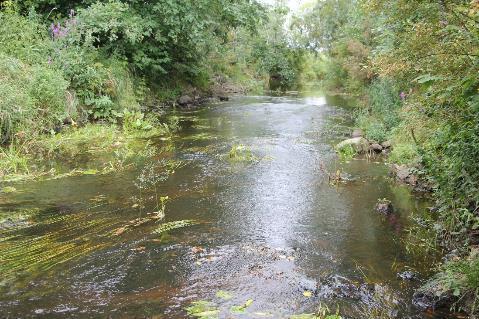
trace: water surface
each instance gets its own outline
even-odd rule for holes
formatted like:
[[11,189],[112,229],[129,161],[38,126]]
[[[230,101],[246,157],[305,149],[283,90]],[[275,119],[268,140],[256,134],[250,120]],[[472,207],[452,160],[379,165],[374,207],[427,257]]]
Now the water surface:
[[[81,176],[13,185],[20,191],[14,194],[0,194],[0,211],[32,210],[31,215],[23,225],[0,229],[0,265],[4,272],[0,289],[0,316],[57,318],[85,317],[186,318],[185,308],[195,301],[208,300],[219,310],[221,318],[287,318],[294,314],[315,312],[320,304],[349,317],[363,318],[368,311],[384,312],[396,318],[422,318],[426,316],[411,305],[412,291],[420,282],[398,279],[398,273],[409,270],[421,274],[428,264],[407,252],[404,243],[409,215],[424,210],[426,203],[387,177],[387,166],[379,160],[358,159],[345,162],[337,158],[332,146],[351,132],[350,113],[343,100],[304,96],[300,97],[245,97],[193,111],[174,111],[167,116],[179,119],[180,132],[169,141],[159,140],[154,143],[161,152],[140,165],[105,175]],[[387,219],[373,210],[379,198],[390,198],[397,212]],[[151,233],[162,223],[192,219],[195,224],[159,234]],[[164,219],[137,223],[157,211],[160,196],[169,196]],[[231,148],[242,144],[255,158],[235,160],[228,155]],[[349,178],[347,182],[331,184],[327,176],[338,171]],[[248,300],[254,301],[241,313],[231,313],[231,306],[244,304]]]

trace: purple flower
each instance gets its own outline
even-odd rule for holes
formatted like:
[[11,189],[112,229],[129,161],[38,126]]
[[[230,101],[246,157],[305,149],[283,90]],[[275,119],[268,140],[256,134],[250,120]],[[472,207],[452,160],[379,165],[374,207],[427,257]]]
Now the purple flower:
[[52,35],[53,38],[56,39],[65,37],[69,32],[69,28],[65,26],[66,27],[62,27],[60,23],[56,23],[58,24],[52,24],[50,28]]
[[402,92],[401,92],[399,96],[400,96],[400,99],[404,101],[406,99],[407,95],[404,91]]
[[51,26],[50,28],[53,38],[58,38],[60,35],[61,31],[61,27],[60,23],[56,23],[58,24],[51,24]]

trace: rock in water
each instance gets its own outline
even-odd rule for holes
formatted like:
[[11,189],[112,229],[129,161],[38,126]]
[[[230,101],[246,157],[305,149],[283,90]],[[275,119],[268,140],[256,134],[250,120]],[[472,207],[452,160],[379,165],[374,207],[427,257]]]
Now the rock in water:
[[377,212],[387,215],[388,215],[394,212],[394,209],[391,202],[388,200],[385,199],[378,201],[375,208]]
[[417,279],[417,274],[415,272],[411,271],[405,271],[397,274],[398,278],[405,280],[407,280],[411,281]]
[[368,152],[369,148],[369,143],[365,138],[361,137],[357,137],[349,139],[343,141],[339,143],[336,147],[336,148],[339,152],[347,147],[352,146],[354,150],[358,153],[364,153]]
[[192,104],[193,104],[194,100],[190,96],[186,95],[182,95],[178,100],[178,104],[181,106],[186,106]]

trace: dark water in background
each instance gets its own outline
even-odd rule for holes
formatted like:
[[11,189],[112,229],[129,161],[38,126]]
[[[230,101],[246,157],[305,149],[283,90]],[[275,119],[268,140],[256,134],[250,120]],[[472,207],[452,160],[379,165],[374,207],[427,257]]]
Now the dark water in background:
[[[364,318],[367,311],[383,312],[398,318],[421,318],[426,317],[411,305],[412,290],[420,283],[400,280],[397,274],[408,269],[424,274],[428,262],[407,253],[404,243],[409,214],[423,211],[427,203],[388,179],[386,164],[363,159],[340,163],[331,146],[350,134],[349,112],[343,101],[318,97],[242,97],[223,104],[209,106],[197,111],[174,113],[183,129],[170,141],[158,141],[156,146],[167,150],[136,168],[105,175],[80,176],[40,182],[31,182],[15,185],[19,192],[0,196],[0,211],[38,209],[25,228],[0,230],[0,268],[4,270],[0,292],[0,317],[125,317],[185,318],[184,308],[194,301],[210,300],[221,310],[220,318],[287,318],[291,315],[315,312],[320,303],[349,317]],[[118,229],[157,210],[158,196],[169,196],[164,222],[195,219],[199,224],[156,235],[152,234],[159,222],[148,222],[121,234],[111,235]],[[227,158],[231,147],[240,144],[247,146],[259,161],[233,162]],[[397,210],[392,218],[386,218],[373,211],[378,198],[389,198]],[[328,184],[327,173],[339,170],[351,176],[352,181],[335,185]],[[254,300],[245,313],[232,315],[228,312],[231,306],[244,304],[249,299]],[[215,295],[219,290],[226,291],[233,297],[225,301]],[[173,173],[166,173],[178,160],[182,165]],[[305,296],[304,291],[312,291],[312,297]]]

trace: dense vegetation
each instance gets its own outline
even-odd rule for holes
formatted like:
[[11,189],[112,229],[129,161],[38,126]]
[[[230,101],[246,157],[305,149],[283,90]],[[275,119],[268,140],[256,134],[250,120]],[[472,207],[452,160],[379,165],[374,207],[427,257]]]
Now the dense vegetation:
[[478,312],[479,260],[477,251],[479,220],[479,82],[477,76],[479,69],[479,3],[475,1],[441,1],[367,0],[359,1],[325,0],[304,9],[304,15],[298,22],[306,36],[305,43],[311,47],[322,49],[321,80],[330,91],[348,93],[358,96],[361,101],[357,114],[357,125],[362,128],[369,139],[380,142],[392,140],[394,148],[389,160],[396,163],[410,165],[431,185],[435,192],[439,222],[436,226],[444,247],[455,252],[441,268],[434,281],[427,286],[442,296],[450,293],[469,306],[468,312]]

